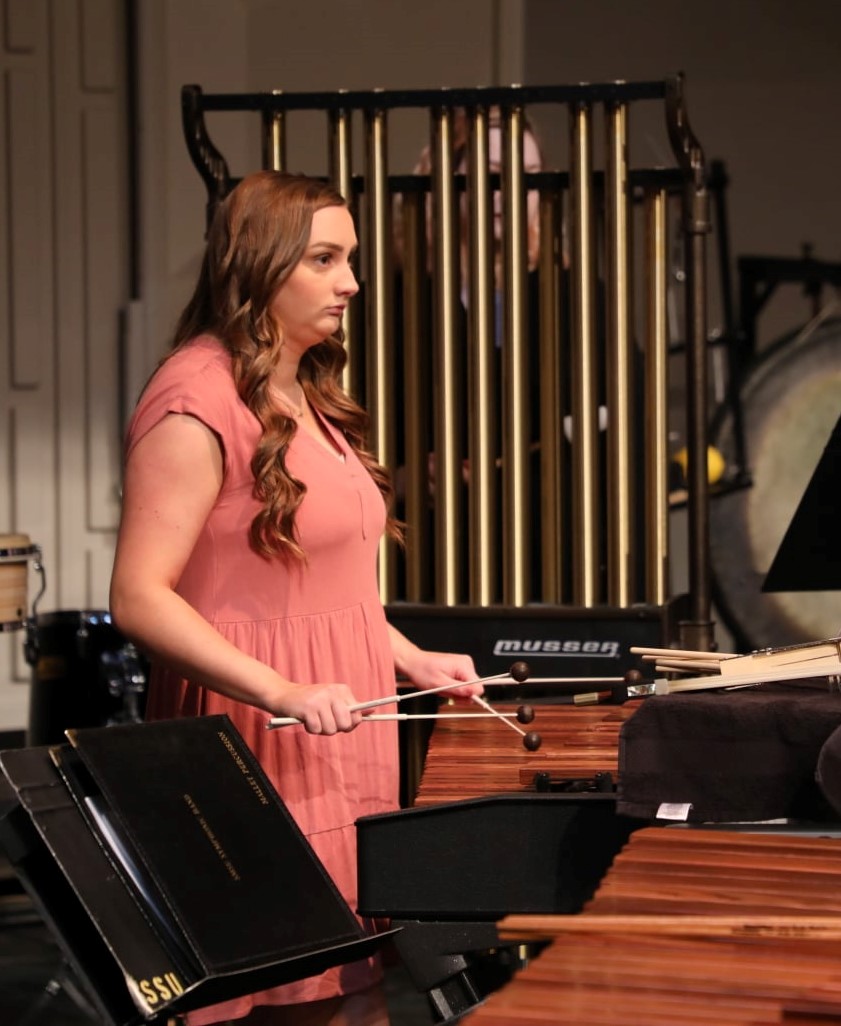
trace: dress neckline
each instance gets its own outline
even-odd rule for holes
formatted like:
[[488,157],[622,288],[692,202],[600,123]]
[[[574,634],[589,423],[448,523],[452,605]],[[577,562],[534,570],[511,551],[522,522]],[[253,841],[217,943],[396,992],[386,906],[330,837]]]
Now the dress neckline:
[[323,450],[340,464],[345,465],[347,461],[346,442],[341,434],[330,421],[323,417],[311,403],[309,407],[320,430],[320,438],[307,429],[300,421],[297,425],[297,433],[302,433],[309,438],[319,449]]

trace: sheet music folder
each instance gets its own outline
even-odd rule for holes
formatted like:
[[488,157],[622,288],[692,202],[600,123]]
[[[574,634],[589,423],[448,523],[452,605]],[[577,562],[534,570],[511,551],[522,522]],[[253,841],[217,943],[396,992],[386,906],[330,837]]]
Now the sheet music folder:
[[0,842],[105,1021],[118,1026],[151,1021],[294,980],[373,955],[387,934],[367,936],[228,717],[226,715],[68,731],[69,745],[2,751],[0,765],[17,799],[0,826]]
[[829,591],[841,589],[841,532],[837,529],[841,507],[838,497],[841,486],[841,418],[839,418],[809,483],[802,497],[762,586],[762,592],[801,591]]

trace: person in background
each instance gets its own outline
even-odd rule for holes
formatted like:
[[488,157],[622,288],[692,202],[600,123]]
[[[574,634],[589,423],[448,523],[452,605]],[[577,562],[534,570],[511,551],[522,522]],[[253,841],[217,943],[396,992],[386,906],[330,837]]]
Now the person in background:
[[[366,448],[367,414],[341,389],[343,311],[359,288],[352,268],[358,241],[346,202],[331,186],[307,177],[266,171],[247,176],[221,204],[210,227],[198,284],[178,323],[173,345],[142,393],[127,432],[123,506],[111,587],[114,623],[149,654],[153,662],[146,716],[151,719],[226,713],[246,740],[351,908],[356,909],[355,819],[397,808],[398,755],[395,723],[363,723],[355,704],[396,693],[396,672],[421,689],[453,683],[456,697],[467,698],[482,691],[470,656],[421,650],[388,624],[378,593],[376,563],[381,534],[400,538],[400,524],[387,512],[392,495],[388,475]],[[190,1026],[234,1022],[264,1026],[299,1023],[366,1026],[388,1022],[374,960],[331,969],[322,975],[188,1014]],[[302,725],[267,731],[268,715],[296,716]]]
[[[545,375],[541,366],[539,337],[541,317],[539,256],[540,244],[539,193],[535,188],[526,191],[526,366],[530,448],[530,581],[529,602],[542,602],[543,555],[540,544],[542,523],[541,500],[540,432],[541,380]],[[559,257],[561,282],[554,319],[559,326],[556,344],[562,369],[558,390],[563,435],[562,458],[566,479],[562,490],[561,545],[565,557],[561,587],[565,602],[572,602],[572,553],[575,546],[570,478],[574,429],[571,387],[574,352],[570,266],[564,219],[560,229]],[[598,279],[595,292],[597,436],[600,496],[606,497],[607,435],[610,420],[607,402],[606,296],[603,282]],[[494,324],[496,361],[493,375],[501,415],[486,429],[495,432],[496,451],[501,453],[504,330],[502,255],[502,193],[496,188],[493,193],[493,259],[495,294]],[[462,194],[459,209],[460,301],[457,329],[463,341],[461,372],[464,418],[461,441],[466,450],[468,400],[466,396],[469,304],[469,231],[467,198]],[[468,173],[469,143],[469,122],[464,110],[456,110],[452,122],[453,162],[457,175]],[[545,170],[542,150],[534,126],[524,117],[522,155],[524,174],[536,175]],[[488,161],[490,174],[499,174],[502,166],[503,132],[499,109],[491,108],[488,127]],[[467,490],[470,485],[470,470],[465,451],[463,476],[465,481],[459,533],[466,541],[461,550],[460,589],[467,594],[469,531],[467,520]],[[427,275],[423,294],[427,311],[433,310],[432,267],[435,229],[430,195],[426,202],[426,239]],[[599,589],[606,601],[607,581],[607,537],[606,504],[603,500],[598,511],[599,551]],[[402,276],[398,273],[395,286],[396,323],[395,344],[398,384],[402,379]],[[643,368],[640,349],[635,342],[631,351],[633,402],[637,411],[642,410]],[[403,266],[404,248],[402,206],[399,196],[395,205],[395,246],[398,269]],[[433,174],[433,152],[428,144],[421,150],[413,171],[418,175]],[[643,507],[640,493],[634,513],[634,529],[638,551],[643,551]],[[634,418],[634,447],[641,462],[643,417]],[[401,476],[406,456],[398,428],[397,461]],[[429,457],[431,501],[434,505],[435,470],[433,453]],[[427,436],[434,438],[431,401]],[[636,589],[642,594],[642,567],[638,568]],[[497,580],[501,581],[501,566],[497,568]]]
[[[539,298],[538,263],[540,236],[539,223],[539,194],[534,188],[526,191],[526,243],[528,331],[527,346],[530,429],[532,444],[534,533],[539,523],[539,354],[538,350]],[[463,476],[466,487],[461,497],[460,537],[467,539],[460,552],[459,587],[462,595],[468,592],[468,554],[467,491],[470,483],[470,468],[467,456],[467,411],[469,291],[468,284],[471,255],[469,251],[469,209],[466,195],[462,192],[459,199],[458,249],[459,257],[459,305],[457,309],[457,332],[463,343],[460,358],[459,376],[463,393],[461,434],[464,451]],[[503,230],[502,193],[495,188],[492,197],[494,308],[494,384],[498,404],[502,399],[503,358],[503,284],[502,257]],[[400,328],[403,322],[403,271],[405,251],[402,209],[402,198],[398,196],[395,203],[394,231],[397,272],[395,283],[395,359],[398,388],[403,379],[403,343]],[[434,224],[431,195],[426,196],[426,276],[421,285],[426,326],[431,331],[433,305],[432,264],[434,257]],[[452,158],[455,174],[462,176],[468,173],[469,143],[469,121],[464,109],[456,109],[452,122]],[[494,107],[488,113],[488,172],[498,177],[502,169],[503,133],[500,110]],[[543,155],[533,125],[525,118],[523,128],[523,169],[526,175],[540,173],[544,168]],[[433,152],[427,144],[420,152],[413,170],[414,175],[429,176],[433,171]],[[398,421],[397,442],[397,472],[398,492],[403,480],[406,457],[403,432]],[[537,546],[532,545],[532,594],[536,600],[540,592],[541,559]],[[434,452],[428,456],[430,501],[434,504],[436,470]],[[494,434],[496,451],[501,452],[502,416],[486,429]],[[434,438],[433,404],[430,400],[425,433],[430,440]],[[431,509],[429,533],[434,538]],[[501,566],[496,573],[501,582]]]
[[[537,190],[531,189],[526,192],[526,246],[529,272],[535,270],[538,258],[539,236],[539,196]],[[452,129],[453,161],[456,174],[465,175],[468,171],[469,122],[464,111],[460,108],[454,113]],[[499,175],[502,169],[502,128],[499,109],[491,108],[488,124],[488,172],[493,175]],[[526,175],[540,173],[544,167],[543,155],[535,130],[526,118],[523,133],[523,169]],[[493,194],[494,274],[497,291],[501,290],[502,196],[496,189]],[[463,304],[467,302],[468,232],[468,212],[466,200],[462,193],[460,204],[460,233],[461,297]],[[432,148],[428,145],[421,150],[413,170],[414,175],[431,175],[433,167]],[[395,239],[398,265],[401,261],[403,252],[401,205],[398,198],[395,222]],[[431,213],[431,197],[427,197],[427,250],[430,261],[433,250],[433,221]]]

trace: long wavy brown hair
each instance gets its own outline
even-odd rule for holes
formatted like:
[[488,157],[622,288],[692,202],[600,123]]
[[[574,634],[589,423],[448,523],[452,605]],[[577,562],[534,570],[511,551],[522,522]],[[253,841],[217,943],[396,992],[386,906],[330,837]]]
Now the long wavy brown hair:
[[[282,331],[271,314],[271,303],[300,260],[309,244],[313,214],[324,207],[348,205],[331,185],[306,176],[264,170],[245,177],[218,207],[208,231],[207,244],[197,285],[176,326],[172,346],[174,352],[201,333],[217,337],[231,355],[233,378],[239,395],[261,424],[263,432],[251,461],[255,497],[263,506],[250,526],[250,545],[260,555],[306,557],[296,535],[295,518],[307,486],[289,473],[285,455],[297,428],[294,419],[278,410],[269,398],[269,382],[283,344]],[[297,374],[309,403],[342,432],[380,490],[389,510],[394,494],[388,474],[366,447],[369,416],[341,387],[341,375],[346,359],[341,329],[304,353]],[[402,525],[388,514],[386,532],[400,541]]]

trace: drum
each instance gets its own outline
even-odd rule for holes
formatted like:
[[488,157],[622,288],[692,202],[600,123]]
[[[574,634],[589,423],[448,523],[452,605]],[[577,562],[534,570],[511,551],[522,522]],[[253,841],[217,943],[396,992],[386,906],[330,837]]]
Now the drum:
[[28,596],[28,560],[39,560],[41,550],[31,543],[27,534],[0,534],[0,631],[9,631],[19,629],[24,626],[27,616]]
[[27,745],[43,745],[65,742],[64,731],[70,728],[100,726],[143,720],[149,666],[131,643],[116,630],[108,612],[95,610],[61,610],[37,615],[27,625],[26,657],[32,668]]
[[[710,506],[710,552],[716,607],[722,622],[730,629],[740,652],[835,637],[841,628],[841,591],[763,593],[760,588],[841,414],[841,321],[826,321],[813,332],[799,332],[768,347],[747,375],[741,394],[748,467],[753,485],[714,497]],[[732,467],[735,460],[732,415],[725,411],[719,418],[710,438]]]

